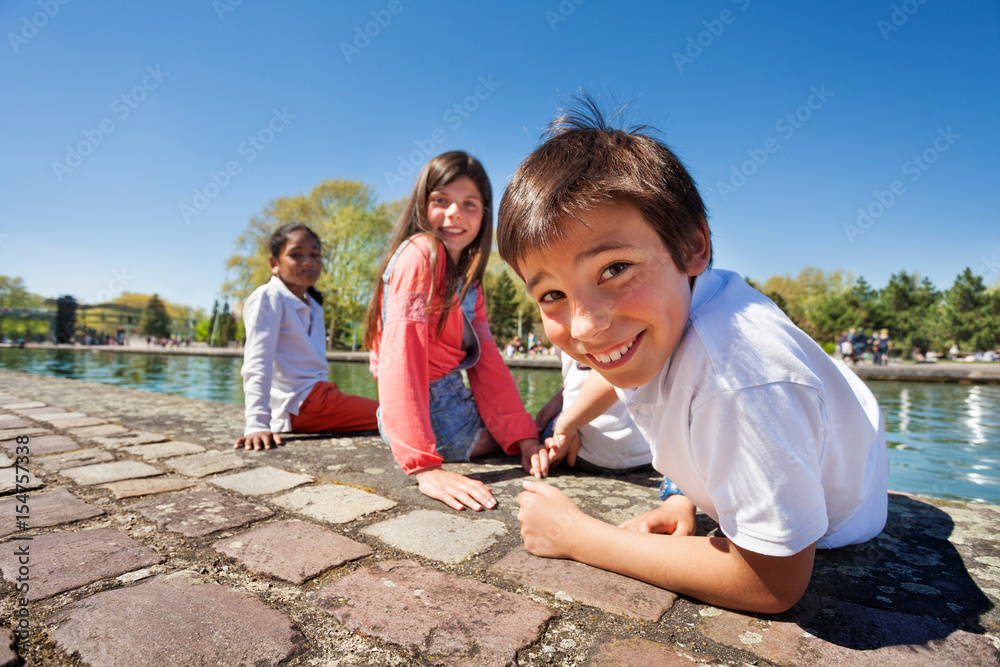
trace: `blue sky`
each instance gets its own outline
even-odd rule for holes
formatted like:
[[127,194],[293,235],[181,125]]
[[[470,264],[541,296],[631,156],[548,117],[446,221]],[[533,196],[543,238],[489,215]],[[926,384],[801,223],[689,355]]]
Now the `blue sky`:
[[834,3],[765,3],[759,0],[715,0],[711,2],[427,2],[380,0],[347,3],[184,0],[161,3],[5,0],[0,5],[0,151],[0,274],[22,277],[31,291],[48,296],[71,294],[90,304],[125,291],[157,293],[173,302],[209,308],[225,278],[224,263],[249,219],[275,197],[304,193],[326,178],[356,179],[371,185],[385,201],[404,196],[413,181],[407,165],[451,149],[465,149],[482,159],[498,197],[512,171],[533,148],[556,108],[582,87],[606,102],[634,99],[630,120],[655,126],[693,172],[711,212],[717,265],[760,280],[811,266],[850,271],[880,288],[898,270],[917,271],[945,289],[967,265],[991,284],[1000,280],[998,109],[1000,105],[1000,5],[995,1],[850,0]]

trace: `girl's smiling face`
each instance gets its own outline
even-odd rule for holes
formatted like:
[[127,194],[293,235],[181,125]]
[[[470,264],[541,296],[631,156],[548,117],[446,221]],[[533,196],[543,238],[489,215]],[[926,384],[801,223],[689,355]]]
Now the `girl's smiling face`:
[[633,388],[650,382],[666,364],[687,327],[691,304],[692,278],[706,269],[710,256],[707,225],[703,225],[702,243],[683,271],[678,268],[658,233],[630,202],[617,201],[584,211],[563,222],[562,229],[571,230],[563,243],[529,253],[517,267],[525,281],[528,293],[538,302],[545,331],[550,340],[577,361],[598,370],[611,384],[621,388]]
[[463,250],[475,240],[480,231],[483,215],[483,204],[482,195],[472,179],[466,176],[462,176],[428,194],[426,216],[430,225],[441,237],[452,260],[457,264]]
[[299,229],[290,233],[278,257],[270,257],[269,262],[272,274],[278,276],[290,290],[301,299],[305,298],[307,288],[314,285],[322,271],[322,257],[320,245],[314,236],[307,231]]

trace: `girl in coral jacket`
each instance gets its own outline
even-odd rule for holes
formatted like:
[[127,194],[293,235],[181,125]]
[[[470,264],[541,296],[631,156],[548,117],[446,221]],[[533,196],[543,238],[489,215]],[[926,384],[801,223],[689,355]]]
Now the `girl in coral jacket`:
[[[492,196],[489,180],[480,162],[462,151],[453,151],[437,156],[424,166],[395,229],[378,274],[367,316],[365,341],[370,350],[371,371],[378,380],[380,433],[405,473],[416,477],[419,491],[456,509],[495,509],[496,501],[486,484],[443,468],[441,463],[460,461],[501,451],[520,454],[525,471],[539,478],[548,474],[548,455],[538,438],[537,426],[527,411],[489,330],[481,285],[492,242]],[[460,371],[466,369],[471,389],[464,387]]]

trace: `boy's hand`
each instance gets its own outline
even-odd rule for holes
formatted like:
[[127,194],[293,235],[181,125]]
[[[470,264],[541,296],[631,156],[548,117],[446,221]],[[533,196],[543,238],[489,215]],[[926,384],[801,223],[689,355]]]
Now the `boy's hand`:
[[639,532],[669,534],[677,536],[690,536],[695,534],[696,526],[695,519],[696,507],[685,495],[670,495],[658,508],[648,511],[622,523],[619,527]]
[[275,448],[284,444],[280,435],[267,431],[261,431],[246,435],[238,439],[234,445],[234,449],[238,449],[242,447],[247,450],[258,450]]
[[557,558],[569,558],[572,539],[580,534],[579,525],[588,518],[571,499],[558,489],[546,483],[525,480],[522,485],[524,490],[518,497],[520,509],[517,516],[521,526],[521,534],[527,551],[537,556]]
[[467,507],[475,511],[495,508],[497,503],[489,488],[481,482],[439,467],[425,470],[415,474],[420,492],[429,497],[440,501],[454,509],[460,511]]
[[546,438],[545,445],[548,452],[550,462],[554,465],[566,457],[567,463],[570,467],[575,466],[576,458],[581,445],[578,431],[574,430],[566,433],[557,431],[550,438]]
[[519,441],[523,469],[529,474],[539,479],[548,475],[549,468],[549,451],[541,444],[537,438],[530,438]]

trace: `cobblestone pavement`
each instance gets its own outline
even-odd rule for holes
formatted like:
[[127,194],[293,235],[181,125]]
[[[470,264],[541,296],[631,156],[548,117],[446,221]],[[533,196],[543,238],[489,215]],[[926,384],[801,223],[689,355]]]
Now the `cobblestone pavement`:
[[[523,476],[516,459],[503,457],[448,467],[488,482],[500,504],[490,513],[455,512],[420,495],[377,438],[301,437],[270,453],[231,450],[242,424],[241,408],[84,382],[0,370],[0,665],[342,665],[692,665],[1000,665],[1000,508],[893,494],[887,530],[869,544],[817,554],[814,578],[804,599],[785,615],[751,615],[714,608],[633,580],[568,561],[538,559],[524,552],[516,519],[516,498]],[[641,473],[612,478],[561,471],[549,479],[594,515],[614,523],[655,506],[657,478]],[[718,531],[707,517],[699,516],[699,533]]]

